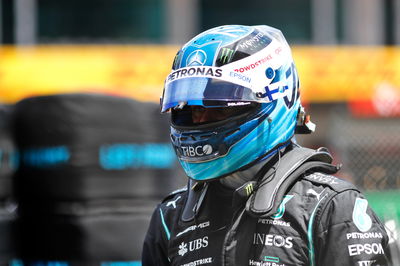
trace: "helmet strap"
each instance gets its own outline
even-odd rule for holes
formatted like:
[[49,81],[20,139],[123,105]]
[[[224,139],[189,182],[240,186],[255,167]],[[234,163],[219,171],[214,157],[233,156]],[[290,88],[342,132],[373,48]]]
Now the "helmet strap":
[[295,130],[295,134],[310,134],[315,131],[316,126],[310,119],[310,115],[307,115],[303,107],[301,105],[299,108],[297,119],[297,124]]

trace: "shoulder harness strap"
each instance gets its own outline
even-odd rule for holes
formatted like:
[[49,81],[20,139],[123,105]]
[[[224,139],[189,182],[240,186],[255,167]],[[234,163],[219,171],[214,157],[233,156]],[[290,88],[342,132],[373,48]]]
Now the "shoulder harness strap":
[[189,179],[188,186],[187,191],[188,189],[188,194],[184,207],[181,217],[182,222],[188,222],[193,220],[198,212],[202,204],[206,194],[207,193],[208,185],[207,183],[199,183],[191,179]]
[[323,148],[316,150],[301,147],[297,147],[288,152],[280,159],[275,167],[273,167],[266,173],[258,184],[258,187],[248,200],[246,204],[246,211],[253,216],[269,216],[274,214],[277,210],[282,200],[285,193],[291,185],[295,183],[300,176],[310,172],[321,172],[329,174],[336,173],[340,168],[331,164],[332,158],[327,149]]
[[187,191],[187,187],[184,187],[177,189],[168,194],[166,197],[165,196],[161,202],[163,203],[172,199],[178,194],[183,192]]

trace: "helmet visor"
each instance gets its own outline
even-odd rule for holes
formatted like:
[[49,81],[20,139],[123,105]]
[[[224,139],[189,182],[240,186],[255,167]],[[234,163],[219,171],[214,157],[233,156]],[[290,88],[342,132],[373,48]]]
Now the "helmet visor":
[[220,107],[245,105],[249,102],[256,101],[255,94],[250,88],[227,81],[219,79],[202,77],[190,77],[192,78],[179,79],[165,84],[163,97],[161,100],[161,112],[165,112],[172,108],[183,104],[188,105],[199,105],[209,107]]

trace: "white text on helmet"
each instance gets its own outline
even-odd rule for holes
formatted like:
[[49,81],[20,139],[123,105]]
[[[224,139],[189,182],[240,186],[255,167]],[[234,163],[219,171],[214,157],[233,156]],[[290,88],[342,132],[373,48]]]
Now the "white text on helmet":
[[190,68],[183,68],[175,71],[168,75],[167,81],[173,81],[173,80],[185,77],[199,76],[210,77],[221,77],[222,75],[222,69],[215,69],[207,67],[192,67]]
[[251,83],[251,78],[235,72],[230,72],[230,75],[231,77],[239,79],[245,82]]
[[208,155],[212,153],[212,149],[211,145],[205,144],[207,145],[194,147],[190,146],[187,147],[183,146],[181,148],[184,156],[188,157],[192,157]]
[[272,59],[272,56],[270,55],[267,56],[255,62],[240,68],[234,69],[234,71],[239,72],[243,72],[251,70],[263,64]]
[[262,36],[263,38],[264,34],[260,32],[252,38],[240,44],[239,46],[241,49],[248,48],[254,45],[255,43],[260,42]]

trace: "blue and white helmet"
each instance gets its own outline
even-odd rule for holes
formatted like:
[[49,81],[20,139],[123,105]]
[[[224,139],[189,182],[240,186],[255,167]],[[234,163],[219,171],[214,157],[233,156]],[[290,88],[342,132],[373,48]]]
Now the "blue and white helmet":
[[[297,71],[292,57],[290,48],[281,32],[277,29],[267,26],[251,26],[229,25],[214,28],[201,33],[183,46],[174,59],[172,72],[167,76],[161,103],[161,112],[172,111],[171,122],[171,140],[179,160],[187,175],[194,180],[204,181],[222,177],[246,168],[275,154],[279,148],[289,144],[295,132],[300,105],[299,84]],[[230,116],[225,119],[217,119],[204,123],[193,122],[193,111],[196,107],[229,110]]]

